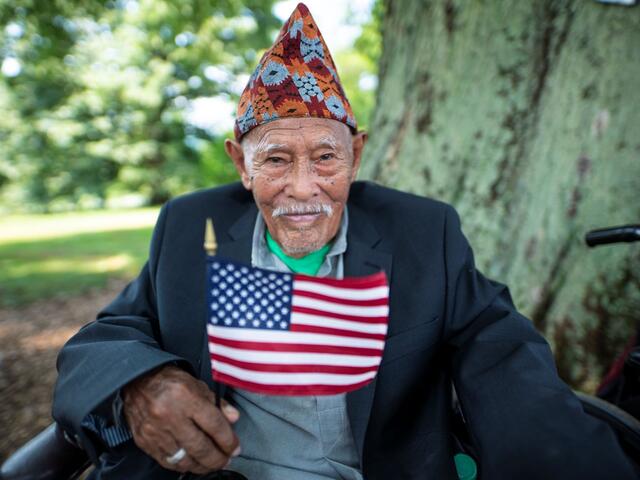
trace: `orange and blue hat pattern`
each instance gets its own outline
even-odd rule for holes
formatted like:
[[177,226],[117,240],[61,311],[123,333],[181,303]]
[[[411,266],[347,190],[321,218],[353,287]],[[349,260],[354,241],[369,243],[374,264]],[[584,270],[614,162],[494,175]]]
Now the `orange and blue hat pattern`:
[[300,3],[283,26],[274,44],[262,57],[243,92],[239,101],[234,130],[235,136],[238,140],[249,131],[257,126],[277,119],[289,117],[312,117],[333,119],[346,124],[355,132],[357,126],[351,107],[340,82],[335,65],[325,42],[309,10],[304,4]]

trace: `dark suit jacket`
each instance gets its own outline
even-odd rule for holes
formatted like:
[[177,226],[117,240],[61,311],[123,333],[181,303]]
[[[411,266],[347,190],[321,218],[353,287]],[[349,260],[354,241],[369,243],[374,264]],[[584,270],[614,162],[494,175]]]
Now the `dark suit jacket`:
[[[480,479],[576,479],[635,478],[609,427],[585,415],[578,400],[557,375],[549,346],[526,319],[515,310],[506,287],[483,277],[475,268],[472,251],[462,233],[457,213],[447,204],[357,181],[352,187],[348,205],[349,218],[348,247],[344,258],[345,276],[365,275],[384,269],[390,280],[390,315],[388,336],[379,374],[373,383],[347,395],[348,414],[366,479],[456,479],[450,430],[451,380],[454,384],[479,453]],[[53,410],[55,419],[78,438],[94,459],[105,448],[80,423],[91,412],[110,418],[110,404],[116,392],[130,381],[162,364],[175,361],[212,386],[205,333],[205,255],[202,248],[205,218],[214,218],[220,255],[249,263],[253,228],[257,212],[252,196],[237,183],[219,188],[197,192],[172,200],[162,209],[152,238],[149,259],[139,276],[118,297],[64,346],[58,359],[59,379],[56,387]],[[102,455],[102,478],[174,478],[129,442]]]

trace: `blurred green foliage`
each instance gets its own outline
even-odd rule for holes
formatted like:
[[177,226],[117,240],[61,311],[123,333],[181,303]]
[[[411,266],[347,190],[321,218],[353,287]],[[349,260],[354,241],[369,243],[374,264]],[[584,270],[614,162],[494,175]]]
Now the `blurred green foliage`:
[[[223,144],[230,126],[207,123],[189,117],[200,99],[223,100],[200,104],[199,113],[211,111],[210,120],[219,118],[223,103],[235,103],[262,51],[270,45],[281,24],[271,11],[276,0],[51,0],[0,0],[0,61],[4,65],[0,81],[0,195],[4,210],[51,211],[105,206],[109,199],[135,194],[140,202],[157,204],[190,189],[224,183],[236,178],[236,173],[224,155]],[[360,125],[366,127],[374,99],[376,65],[379,48],[378,18],[374,15],[358,41],[361,47],[337,54],[341,75]]]
[[368,129],[375,104],[375,95],[377,88],[378,61],[381,55],[382,43],[381,28],[384,4],[381,0],[374,0],[370,18],[361,25],[361,33],[354,43],[353,47],[347,50],[339,52],[335,55],[340,77],[356,118],[359,129]]
[[81,293],[91,288],[102,288],[112,279],[131,279],[137,274],[146,259],[153,225],[157,216],[157,208],[108,210],[86,212],[71,212],[42,215],[11,215],[0,218],[0,307],[11,307],[29,303],[35,300]]
[[158,203],[185,189],[204,185],[205,179],[201,174],[201,140],[217,141],[215,134],[186,121],[190,103],[195,98],[237,94],[238,86],[231,83],[240,75],[249,71],[256,62],[257,50],[267,47],[280,24],[271,12],[273,0],[231,1],[186,0],[92,1],[59,0],[50,2],[21,1],[1,2],[0,22],[4,27],[1,49],[5,57],[11,54],[21,61],[22,71],[14,77],[5,76],[0,95],[3,108],[10,115],[0,120],[0,168],[6,185],[10,181],[28,200],[46,208],[90,201],[99,207],[111,189],[141,193],[152,203]]

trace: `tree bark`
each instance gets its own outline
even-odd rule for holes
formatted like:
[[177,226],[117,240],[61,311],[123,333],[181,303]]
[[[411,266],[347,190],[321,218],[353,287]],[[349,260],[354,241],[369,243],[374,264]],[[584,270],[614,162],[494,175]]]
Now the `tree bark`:
[[592,391],[607,366],[627,342],[640,315],[640,244],[608,246],[590,252],[583,243],[583,233],[592,228],[640,221],[640,7],[604,6],[593,1],[437,0],[386,0],[378,97],[361,176],[388,185],[451,202],[458,210],[482,272],[510,286],[517,307],[547,336],[554,350],[561,376],[571,384]]

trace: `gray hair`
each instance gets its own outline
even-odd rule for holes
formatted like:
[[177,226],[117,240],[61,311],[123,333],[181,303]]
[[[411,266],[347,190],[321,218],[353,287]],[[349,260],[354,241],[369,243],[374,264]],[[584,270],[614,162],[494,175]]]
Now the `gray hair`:
[[293,204],[276,207],[272,212],[272,217],[276,218],[283,215],[294,215],[315,214],[324,213],[327,217],[331,217],[333,213],[333,208],[330,204],[318,203],[313,204]]

